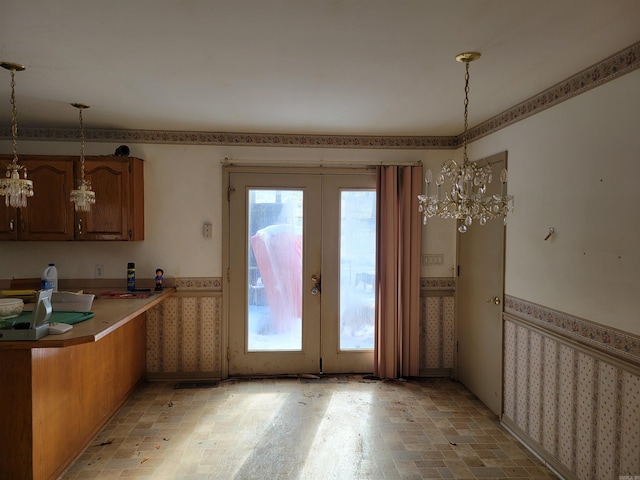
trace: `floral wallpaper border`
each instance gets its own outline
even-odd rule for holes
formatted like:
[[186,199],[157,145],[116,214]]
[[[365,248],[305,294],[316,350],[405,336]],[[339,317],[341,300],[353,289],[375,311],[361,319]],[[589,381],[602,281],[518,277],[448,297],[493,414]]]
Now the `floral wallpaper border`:
[[421,277],[420,282],[420,290],[455,290],[456,286],[456,279],[453,277]]
[[[455,136],[370,136],[265,134],[255,133],[197,132],[146,130],[98,129],[86,129],[85,134],[86,141],[173,144],[261,146],[398,149],[454,149],[462,144],[462,134]],[[470,129],[468,133],[468,140],[473,141],[503,128],[630,72],[640,68],[640,41],[594,65],[589,67],[486,121]],[[77,129],[33,128],[19,128],[19,137],[25,140],[77,141],[78,135]],[[10,127],[0,128],[0,139],[10,139],[12,135]]]
[[575,341],[597,348],[617,357],[640,365],[640,336],[631,334],[584,319],[557,311],[516,297],[505,296],[505,312],[527,321],[531,323],[561,334]]
[[468,133],[468,139],[473,140],[483,137],[560,103],[633,71],[640,68],[640,41],[594,65],[585,69],[574,75],[486,121],[470,129]]
[[175,279],[175,287],[178,292],[183,291],[207,291],[222,292],[222,277],[179,277]]

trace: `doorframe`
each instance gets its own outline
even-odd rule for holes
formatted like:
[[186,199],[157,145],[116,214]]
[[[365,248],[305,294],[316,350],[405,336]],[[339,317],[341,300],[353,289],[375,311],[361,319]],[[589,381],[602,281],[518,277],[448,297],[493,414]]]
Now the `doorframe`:
[[[500,268],[502,272],[501,292],[500,333],[500,403],[498,419],[502,417],[504,402],[504,308],[505,286],[505,274],[507,230],[505,225],[502,234],[502,251]],[[458,272],[460,265],[460,239],[463,234],[458,231],[458,227],[462,224],[463,220],[457,220],[455,225],[456,231],[456,269],[455,274],[456,284],[454,304],[455,314],[454,332],[456,351],[454,366],[454,378],[459,381],[459,356],[458,352],[459,330],[459,305],[461,294]],[[504,168],[508,170],[508,151],[506,150],[484,157],[474,162],[480,166],[493,164],[502,161],[504,162]],[[483,228],[476,224],[475,228]],[[497,218],[489,221],[499,221]]]
[[297,165],[269,164],[244,162],[240,164],[234,164],[226,159],[222,162],[222,198],[223,202],[222,221],[222,311],[221,334],[221,379],[229,379],[229,330],[231,310],[230,305],[230,237],[230,228],[231,224],[230,213],[230,173],[255,173],[304,174],[327,174],[333,173],[354,174],[361,173],[366,170],[371,170],[377,167],[364,163],[360,166],[355,164],[322,166],[315,165],[306,167]]

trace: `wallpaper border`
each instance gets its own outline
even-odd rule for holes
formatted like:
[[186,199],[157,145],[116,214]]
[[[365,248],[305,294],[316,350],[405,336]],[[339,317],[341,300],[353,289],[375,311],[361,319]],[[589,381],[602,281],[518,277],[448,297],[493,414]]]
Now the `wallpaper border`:
[[547,329],[582,344],[594,347],[618,358],[621,358],[640,366],[640,336],[609,327],[578,317],[574,316],[515,297],[505,295],[505,312],[530,323]]
[[[108,129],[85,129],[85,140],[96,142],[123,142],[136,143],[241,146],[308,147],[380,149],[457,149],[462,143],[462,133],[456,136],[418,136],[310,135],[212,132]],[[472,141],[490,134],[614,79],[640,68],[640,41],[589,67],[470,129],[468,133],[468,141]],[[21,140],[64,141],[78,141],[78,129],[42,128],[19,128],[18,133]],[[10,139],[12,135],[11,127],[0,128],[0,139]]]
[[420,289],[428,291],[455,290],[456,286],[456,279],[453,277],[420,277]]
[[213,292],[222,292],[222,277],[177,277],[175,280],[175,287],[178,292],[192,291]]

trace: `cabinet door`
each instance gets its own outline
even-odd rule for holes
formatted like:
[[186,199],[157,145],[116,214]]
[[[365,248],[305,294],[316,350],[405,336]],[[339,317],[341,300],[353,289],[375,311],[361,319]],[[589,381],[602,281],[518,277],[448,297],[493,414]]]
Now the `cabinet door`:
[[85,157],[85,176],[91,183],[92,188],[96,193],[96,202],[91,208],[90,212],[78,212],[76,238],[82,240],[143,240],[143,207],[142,160],[133,158],[110,157]]
[[28,176],[33,182],[34,196],[28,199],[27,207],[20,209],[21,221],[20,240],[73,240],[74,236],[74,210],[73,205],[70,201],[70,193],[74,186],[73,157],[54,157],[42,158],[30,157],[20,162],[27,168]]
[[127,159],[95,159],[85,158],[85,178],[91,182],[92,189],[96,194],[96,202],[91,208],[90,212],[77,212],[78,222],[77,238],[83,240],[128,240],[129,182],[129,168]]
[[0,197],[0,241],[7,240],[14,240],[18,239],[19,220],[18,219],[18,209],[11,207],[7,207],[5,204],[5,197]]
[[[0,240],[14,240],[18,239],[19,223],[18,215],[19,209],[6,206],[5,201],[5,196],[0,196]],[[12,161],[13,157],[12,155],[4,154],[0,156],[0,176],[4,177],[7,165]]]

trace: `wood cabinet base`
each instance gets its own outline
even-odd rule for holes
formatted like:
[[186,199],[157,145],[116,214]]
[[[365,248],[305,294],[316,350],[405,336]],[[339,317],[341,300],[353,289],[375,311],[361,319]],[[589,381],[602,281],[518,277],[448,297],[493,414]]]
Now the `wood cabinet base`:
[[62,348],[0,349],[0,382],[1,394],[0,429],[4,443],[0,450],[0,478],[13,479],[44,480],[55,479],[69,466],[125,401],[136,386],[144,377],[146,369],[146,322],[144,313],[97,341]]

